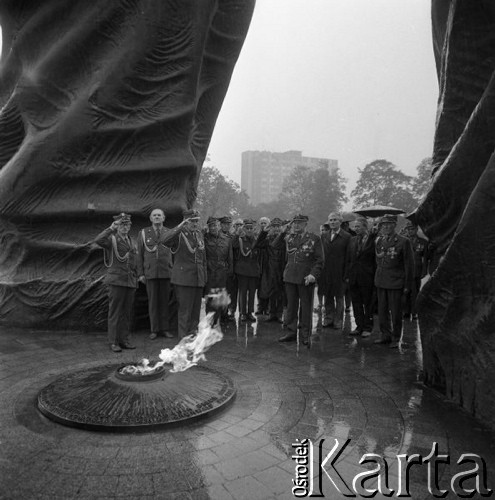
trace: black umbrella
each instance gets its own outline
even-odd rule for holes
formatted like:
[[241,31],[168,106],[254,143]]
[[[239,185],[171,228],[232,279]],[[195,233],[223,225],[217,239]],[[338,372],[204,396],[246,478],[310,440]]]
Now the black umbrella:
[[375,205],[376,206],[365,207],[354,210],[354,214],[355,213],[369,217],[378,217],[387,214],[393,215],[404,214],[405,212],[404,210],[392,207],[387,206]]

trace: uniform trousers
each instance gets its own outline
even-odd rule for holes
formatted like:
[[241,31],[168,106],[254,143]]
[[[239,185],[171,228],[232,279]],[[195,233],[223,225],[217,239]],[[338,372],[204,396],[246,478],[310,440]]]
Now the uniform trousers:
[[389,339],[399,343],[402,333],[402,301],[403,289],[388,289],[377,287],[378,309],[379,323],[382,339]]
[[226,286],[228,295],[230,296],[231,301],[229,305],[229,310],[233,316],[237,310],[238,292],[238,280],[237,275],[228,276]]
[[202,299],[203,287],[186,286],[180,285],[175,285],[175,291],[178,304],[178,338],[181,339],[188,335],[197,333],[199,323]]
[[352,302],[353,311],[357,329],[359,332],[367,331],[371,332],[373,328],[373,317],[372,304],[374,285],[364,286],[358,284],[354,284],[349,286]]
[[289,283],[285,282],[285,286],[287,301],[287,306],[286,315],[284,319],[288,329],[293,332],[297,332],[298,322],[301,330],[301,335],[303,339],[307,339],[311,333],[312,308],[313,304],[314,284],[309,285]]
[[160,278],[146,279],[146,285],[148,300],[148,308],[150,321],[151,331],[155,333],[167,331],[170,329],[169,320],[170,283],[170,279]]
[[128,342],[129,340],[133,317],[134,307],[135,288],[115,285],[108,285],[108,292],[109,307],[108,316],[108,340],[110,344],[123,344]]
[[421,277],[415,277],[412,282],[412,289],[408,293],[404,295],[404,299],[403,310],[404,314],[413,314],[413,315],[417,314],[416,304],[417,296],[419,293],[421,286]]
[[256,290],[259,282],[259,277],[254,277],[241,275],[237,275],[238,279],[239,291],[239,307],[241,315],[252,314],[254,310],[254,302]]

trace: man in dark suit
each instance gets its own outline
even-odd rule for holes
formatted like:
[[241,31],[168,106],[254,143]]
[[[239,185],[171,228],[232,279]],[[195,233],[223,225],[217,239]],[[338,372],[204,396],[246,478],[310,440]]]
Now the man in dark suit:
[[298,215],[293,218],[291,232],[288,234],[288,225],[283,226],[283,230],[275,239],[272,244],[276,248],[280,245],[286,245],[287,262],[283,273],[287,300],[287,305],[285,321],[289,333],[279,338],[279,342],[288,342],[297,340],[297,329],[299,323],[301,340],[304,345],[309,345],[309,339],[311,335],[311,325],[314,290],[316,281],[322,271],[323,263],[323,250],[320,237],[307,231],[308,216]]
[[174,258],[171,281],[174,286],[178,304],[178,331],[180,340],[188,335],[197,333],[200,316],[203,292],[207,279],[207,270],[204,240],[199,224],[200,215],[198,211],[190,209],[183,212],[184,220],[176,227],[166,232],[163,238],[163,243],[170,247]]
[[159,334],[169,338],[174,337],[169,331],[169,316],[170,282],[172,267],[172,256],[170,248],[166,247],[162,242],[166,230],[163,225],[165,218],[163,210],[156,208],[150,214],[151,226],[141,230],[138,237],[138,269],[139,281],[146,285],[151,332],[150,339],[155,339]]
[[395,232],[397,217],[392,215],[386,215],[381,218],[379,223],[380,235],[377,239],[375,247],[377,268],[375,275],[375,286],[377,287],[378,309],[381,337],[374,343],[381,344],[390,344],[391,349],[399,346],[402,333],[402,296],[411,289],[414,271],[414,260],[413,251],[409,240]]
[[348,245],[346,271],[346,277],[345,281],[349,284],[356,328],[351,334],[369,337],[373,328],[372,300],[374,288],[374,279],[376,267],[375,248],[375,239],[376,233],[372,233],[368,232],[368,223],[365,217],[356,219],[354,229],[357,235],[352,237]]
[[114,216],[113,223],[96,237],[94,242],[104,249],[104,263],[107,268],[105,282],[108,286],[109,309],[108,314],[108,341],[113,352],[120,352],[124,349],[136,349],[130,342],[130,333],[133,315],[134,299],[136,289],[138,285],[137,276],[137,250],[136,245],[128,235],[131,227],[131,216],[124,213]]
[[344,280],[347,251],[348,246],[351,236],[341,228],[342,214],[333,212],[329,214],[328,221],[330,228],[330,232],[324,235],[322,239],[325,260],[323,269],[325,285],[325,315],[322,327],[332,327],[336,329],[341,329],[343,325],[345,284]]

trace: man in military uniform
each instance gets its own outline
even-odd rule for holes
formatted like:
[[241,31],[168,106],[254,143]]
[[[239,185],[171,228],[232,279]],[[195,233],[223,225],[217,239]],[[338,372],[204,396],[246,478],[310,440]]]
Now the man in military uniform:
[[399,346],[402,333],[402,296],[411,289],[414,271],[414,260],[413,251],[409,240],[395,232],[397,217],[392,215],[384,215],[379,221],[380,235],[377,239],[375,248],[377,268],[375,275],[375,286],[377,287],[378,311],[381,336],[375,343],[380,344],[390,344],[391,349]]
[[137,250],[136,245],[128,235],[131,227],[131,216],[124,213],[114,216],[113,223],[96,237],[94,242],[104,249],[104,261],[107,271],[105,282],[108,286],[109,309],[108,314],[108,341],[113,352],[120,352],[124,349],[136,349],[130,342],[130,333],[133,316],[133,312],[135,292],[138,285],[137,272]]
[[151,226],[141,230],[138,237],[138,269],[139,281],[147,285],[148,307],[151,330],[150,339],[155,339],[159,334],[169,338],[174,337],[169,331],[169,316],[170,282],[172,266],[172,255],[170,249],[161,243],[166,230],[163,225],[165,218],[163,210],[156,208],[150,214]]
[[237,276],[239,288],[239,298],[240,320],[253,322],[257,320],[253,314],[254,310],[254,299],[260,276],[260,267],[258,259],[259,255],[259,251],[255,246],[257,239],[254,230],[255,221],[251,219],[245,219],[243,222],[243,229],[238,235],[234,237],[232,245],[234,250],[234,271]]
[[162,239],[163,243],[170,247],[174,258],[171,278],[171,282],[174,286],[178,304],[178,332],[180,340],[190,334],[196,334],[199,323],[203,291],[207,278],[206,254],[203,236],[199,224],[200,215],[198,211],[190,209],[183,213],[184,220],[176,227],[166,232]]
[[323,327],[332,327],[336,329],[342,329],[343,324],[344,308],[345,283],[344,279],[347,250],[349,242],[351,237],[349,233],[341,229],[342,215],[339,213],[333,212],[328,215],[328,223],[330,227],[330,232],[325,234],[322,238],[325,260],[323,269],[325,285],[325,316],[323,322]]
[[414,255],[414,276],[410,292],[405,296],[404,307],[404,318],[410,319],[412,314],[413,321],[417,319],[416,301],[421,285],[421,281],[426,274],[427,267],[426,258],[428,243],[426,239],[422,238],[417,235],[418,230],[418,226],[411,221],[408,221],[405,226],[406,230],[405,236],[410,240]]
[[[269,274],[268,265],[268,259],[269,259],[267,247],[262,247],[258,246],[259,252],[260,278],[257,290],[257,295],[258,301],[257,306],[256,315],[264,315],[268,314],[269,304],[269,297],[270,289],[269,291],[268,272]],[[270,219],[267,217],[260,217],[258,224],[259,228],[258,237],[262,236],[263,240],[267,234],[267,229],[270,223]]]
[[275,247],[285,243],[286,248],[287,260],[283,276],[287,300],[287,307],[285,321],[288,333],[279,338],[279,342],[288,342],[297,340],[297,329],[299,323],[301,340],[304,345],[309,345],[309,340],[311,333],[312,307],[315,283],[323,269],[323,249],[320,237],[307,231],[308,216],[298,215],[293,218],[291,232],[288,234],[288,225],[283,226],[283,230],[273,243]]
[[[206,294],[210,293],[215,289],[226,289],[228,277],[233,274],[233,256],[231,238],[223,233],[220,229],[220,225],[219,220],[213,217],[209,217],[207,223],[208,231],[204,238],[207,267],[207,281],[205,289]],[[213,310],[207,301],[206,306],[206,313]],[[221,319],[223,321],[227,318],[224,310]]]
[[[226,286],[227,292],[230,298],[230,303],[228,307],[228,313],[225,319],[229,321],[233,321],[237,307],[238,293],[238,284],[236,275],[233,273],[227,277],[227,282]],[[232,243],[234,237],[234,233],[232,227],[232,218],[229,216],[225,216],[220,218],[221,232],[230,239],[231,243]],[[234,250],[233,252],[233,258],[235,261]]]

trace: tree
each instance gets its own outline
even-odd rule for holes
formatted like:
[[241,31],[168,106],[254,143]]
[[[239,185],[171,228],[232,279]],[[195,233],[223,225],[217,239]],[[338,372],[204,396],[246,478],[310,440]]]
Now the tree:
[[246,211],[249,205],[248,197],[246,193],[240,189],[239,185],[233,181],[223,176],[217,168],[213,166],[204,166],[200,176],[197,193],[196,206],[200,211],[204,217],[213,216],[222,216],[229,215],[233,217],[243,215]]
[[284,180],[282,192],[279,196],[280,210],[288,216],[302,213],[309,216],[310,220],[309,228],[315,230],[321,223],[327,219],[328,214],[332,211],[341,209],[342,203],[346,201],[345,192],[345,182],[338,169],[331,174],[327,168],[320,168],[315,170],[302,166],[295,168],[289,176]]
[[418,203],[413,191],[412,184],[413,178],[405,174],[389,161],[382,159],[371,162],[362,169],[358,169],[360,176],[355,188],[351,193],[353,201],[354,208],[372,205],[381,205],[392,206],[408,212],[412,211],[417,207]]
[[432,157],[424,158],[417,167],[417,174],[413,181],[412,188],[415,196],[418,201],[422,199],[426,194],[431,186],[432,180],[432,174],[433,170]]

